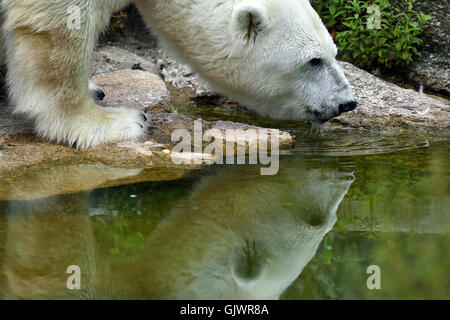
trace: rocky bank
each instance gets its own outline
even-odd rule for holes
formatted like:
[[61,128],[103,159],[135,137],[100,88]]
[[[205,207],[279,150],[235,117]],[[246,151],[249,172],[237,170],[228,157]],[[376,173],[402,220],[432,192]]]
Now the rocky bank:
[[[0,96],[0,200],[13,197],[13,184],[23,181],[23,185],[29,180],[41,181],[36,197],[59,193],[74,192],[95,188],[136,182],[178,179],[191,169],[202,167],[210,162],[212,155],[194,153],[183,156],[192,160],[197,158],[197,164],[175,165],[171,157],[171,150],[175,144],[171,142],[171,133],[177,129],[184,128],[192,131],[196,117],[178,114],[178,108],[201,96],[215,96],[187,67],[178,64],[172,60],[161,50],[152,45],[144,45],[139,41],[131,39],[120,43],[103,44],[97,49],[92,66],[92,80],[103,87],[106,97],[102,104],[112,106],[126,106],[146,111],[150,119],[149,135],[138,141],[125,141],[82,151],[42,141],[33,134],[31,124],[25,120],[11,114],[4,88]],[[358,109],[332,121],[347,126],[384,130],[398,129],[427,132],[447,137],[449,133],[450,105],[448,100],[433,97],[410,90],[404,89],[375,77],[347,63],[342,64],[359,104]],[[203,131],[214,128],[222,132],[229,128],[236,129],[259,129],[244,123],[227,122],[226,113],[222,119],[213,121],[202,120]],[[288,132],[280,131],[278,135],[281,145],[288,148],[294,141]],[[63,178],[64,183],[45,181],[45,175],[53,175],[56,169]],[[220,99],[224,106],[231,103],[225,99]]]

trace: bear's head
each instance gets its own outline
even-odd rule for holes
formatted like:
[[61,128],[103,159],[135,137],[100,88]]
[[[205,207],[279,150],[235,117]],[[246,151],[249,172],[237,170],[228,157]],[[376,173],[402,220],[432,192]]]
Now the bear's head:
[[276,119],[296,120],[303,119],[326,121],[347,111],[352,110],[357,106],[349,84],[336,60],[337,48],[318,15],[307,0],[245,0],[235,5],[232,15],[231,32],[235,40],[233,60],[239,61],[239,77],[231,78],[230,95],[243,104],[265,116]]
[[183,12],[184,26],[176,28],[172,25],[170,30],[160,32],[164,41],[176,56],[186,62],[210,84],[215,91],[231,98],[262,115],[273,119],[292,120],[313,120],[324,122],[345,112],[355,109],[356,103],[349,84],[339,64],[336,60],[337,49],[330,35],[318,15],[307,0],[244,0],[222,1],[205,0],[196,2],[188,1],[189,5],[177,9]]

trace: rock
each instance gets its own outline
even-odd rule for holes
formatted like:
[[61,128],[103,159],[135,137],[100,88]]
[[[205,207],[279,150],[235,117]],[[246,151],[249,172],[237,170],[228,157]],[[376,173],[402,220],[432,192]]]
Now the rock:
[[[235,130],[233,131],[242,130],[254,130],[257,132],[264,129],[259,127],[246,124],[226,121],[215,121],[211,122],[200,119],[196,119],[185,115],[169,114],[157,114],[149,119],[151,131],[150,135],[153,139],[166,144],[171,144],[171,136],[174,131],[180,129],[186,129],[193,137],[194,131],[195,121],[200,121],[201,125],[201,129],[203,134],[208,130],[216,129],[220,131],[225,138],[226,134],[226,130]],[[269,130],[269,137],[273,134],[275,134],[280,146],[287,146],[291,144],[293,140],[290,134],[286,132],[277,130],[270,134],[270,128],[265,130]],[[236,141],[236,137],[233,137],[234,141]]]
[[[192,133],[195,119],[190,117],[167,114],[158,114],[149,120],[159,130],[153,130],[153,134],[140,141],[126,141],[105,145],[88,150],[81,151],[68,147],[40,141],[30,131],[17,134],[9,135],[4,132],[4,138],[0,143],[0,148],[2,155],[0,163],[0,200],[17,199],[22,199],[20,194],[14,193],[14,185],[20,184],[20,191],[28,184],[30,190],[36,188],[33,192],[27,192],[27,198],[36,198],[58,194],[79,192],[96,188],[147,181],[161,181],[181,178],[187,171],[211,164],[211,154],[199,154],[195,152],[189,152],[172,156],[171,150],[174,145],[170,140],[171,134],[174,130],[183,128]],[[231,129],[258,129],[257,127],[220,121],[216,122],[203,121],[204,129],[216,128],[220,130]],[[284,146],[292,142],[292,138],[288,133],[279,132],[280,144]],[[180,165],[174,163],[174,158],[191,159],[191,163]],[[109,172],[113,174],[108,178]]]
[[94,75],[109,72],[115,71],[123,69],[131,69],[138,66],[144,71],[148,71],[153,73],[157,73],[157,65],[150,60],[144,58],[128,50],[123,49],[119,47],[106,45],[97,49],[94,54],[93,62],[91,65],[91,70]]
[[104,73],[94,76],[91,80],[102,88],[106,95],[101,104],[107,106],[119,107],[126,106],[147,111],[153,107],[162,104],[168,104],[170,100],[170,95],[165,83],[160,77],[153,73],[139,70],[126,69],[108,73]]
[[216,160],[212,154],[199,153],[191,152],[185,152],[181,153],[179,152],[175,152],[171,154],[171,156],[172,160],[177,162],[180,163],[186,162],[191,163],[212,163]]
[[418,85],[424,85],[426,89],[442,93],[450,97],[450,13],[449,2],[445,0],[415,0],[414,7],[417,11],[421,11],[432,17],[428,22],[428,26],[421,37],[424,41],[424,46],[420,49],[421,57],[415,58],[415,61],[409,66],[406,74],[409,79]]
[[168,55],[162,49],[158,49],[153,55],[155,57],[157,66],[160,74],[167,83],[171,85],[177,89],[189,89],[193,90],[195,96],[214,95],[213,90],[208,87],[189,67],[178,63]]
[[173,95],[177,95],[177,92],[183,91],[193,97],[200,96],[213,95],[214,93],[190,68],[182,64],[178,63],[167,54],[164,50],[156,48],[152,46],[142,46],[133,38],[128,38],[120,43],[121,47],[104,44],[95,51],[93,62],[91,68],[92,73],[95,76],[99,74],[112,72],[124,69],[140,69],[157,74],[165,81]]
[[448,101],[443,99],[442,101],[409,89],[405,89],[378,78],[346,62],[340,62],[351,85],[358,104],[357,108],[354,112],[345,113],[333,121],[343,124],[356,127],[377,128],[388,128],[392,127],[408,129],[417,129],[431,132],[436,131],[449,133],[450,127],[450,105]]
[[[32,125],[30,122],[23,119],[19,116],[15,116],[11,115],[11,110],[6,106],[0,103],[0,146],[3,144],[6,138],[10,136],[15,134],[19,134],[24,132],[28,132],[32,131]],[[2,148],[0,147],[0,151]]]
[[447,53],[442,52],[442,53],[435,54],[427,52],[423,52],[421,57],[408,67],[408,78],[419,86],[422,85],[429,90],[442,93],[450,97],[450,61],[448,52],[450,52],[450,46]]

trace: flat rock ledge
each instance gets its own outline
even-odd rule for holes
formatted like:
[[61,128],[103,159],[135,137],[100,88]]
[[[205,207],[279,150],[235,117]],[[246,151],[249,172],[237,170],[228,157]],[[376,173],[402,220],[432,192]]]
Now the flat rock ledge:
[[[162,114],[150,115],[150,134],[139,141],[125,141],[101,146],[88,150],[79,150],[42,141],[36,138],[29,125],[24,125],[13,131],[8,129],[7,123],[18,124],[19,120],[2,119],[0,127],[4,130],[0,137],[0,200],[40,198],[53,195],[77,192],[98,188],[148,181],[166,181],[179,179],[189,171],[213,164],[214,157],[212,153],[196,152],[193,147],[191,152],[183,152],[172,155],[172,150],[176,144],[171,141],[173,131],[180,129],[193,135],[195,122],[201,126],[202,134],[213,128],[222,133],[224,138],[222,143],[236,145],[234,138],[227,140],[226,129],[253,130],[257,132],[263,128],[243,124],[221,121],[209,122],[185,116],[166,113]],[[276,130],[272,133],[268,132],[280,139],[280,146],[286,146],[294,142],[289,133]],[[260,143],[258,136],[251,143]],[[174,159],[185,160],[180,164]],[[7,132],[14,132],[10,136]]]

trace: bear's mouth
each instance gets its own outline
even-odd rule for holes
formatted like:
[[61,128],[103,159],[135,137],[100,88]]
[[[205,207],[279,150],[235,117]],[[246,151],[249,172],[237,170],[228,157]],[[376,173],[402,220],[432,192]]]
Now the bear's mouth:
[[315,121],[316,121],[322,124],[327,122],[332,119],[340,115],[340,113],[338,112],[323,112],[316,110],[310,110],[310,112],[312,116],[312,120]]

